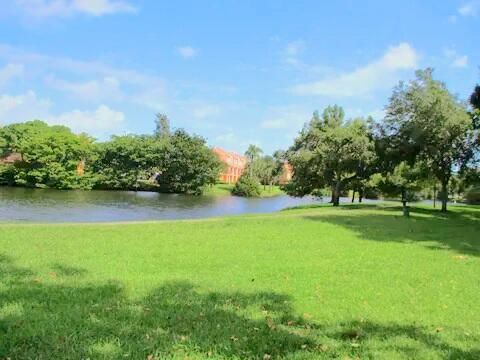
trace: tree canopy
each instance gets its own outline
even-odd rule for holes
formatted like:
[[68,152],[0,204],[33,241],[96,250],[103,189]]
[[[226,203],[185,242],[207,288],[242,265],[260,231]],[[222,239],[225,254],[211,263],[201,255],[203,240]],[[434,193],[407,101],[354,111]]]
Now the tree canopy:
[[363,176],[364,169],[375,161],[374,142],[369,134],[366,119],[353,119],[347,122],[343,122],[343,111],[340,107],[336,106],[329,109],[335,109],[334,113],[341,116],[335,117],[335,121],[331,123],[330,111],[324,112],[323,121],[319,121],[314,117],[308,126],[304,128],[292,147],[288,151],[288,160],[294,169],[293,179],[287,190],[290,194],[302,196],[308,194],[317,194],[323,187],[331,186],[334,192],[333,200],[334,206],[339,204],[340,191],[351,181]]

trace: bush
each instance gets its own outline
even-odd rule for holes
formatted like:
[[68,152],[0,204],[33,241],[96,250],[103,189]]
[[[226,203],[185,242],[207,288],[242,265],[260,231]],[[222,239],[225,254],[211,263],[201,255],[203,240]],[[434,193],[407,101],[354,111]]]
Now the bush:
[[242,175],[237,182],[232,190],[232,194],[237,196],[250,197],[256,197],[260,196],[261,192],[260,185],[259,181],[255,178],[247,175]]
[[478,187],[474,187],[467,191],[466,195],[465,196],[466,201],[470,204],[480,204],[480,186],[476,186]]

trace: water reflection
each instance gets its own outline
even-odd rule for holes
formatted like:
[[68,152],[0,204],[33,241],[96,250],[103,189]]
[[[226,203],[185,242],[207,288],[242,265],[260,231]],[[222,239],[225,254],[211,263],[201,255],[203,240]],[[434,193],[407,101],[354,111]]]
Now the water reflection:
[[265,213],[277,211],[286,207],[321,202],[321,200],[310,197],[300,198],[294,198],[287,196],[280,196],[269,198],[248,199],[230,196],[217,197],[213,196],[203,196],[199,197],[173,194],[162,194],[150,192],[116,191],[66,191],[0,187],[0,221],[66,222],[100,222],[198,218],[249,213]]

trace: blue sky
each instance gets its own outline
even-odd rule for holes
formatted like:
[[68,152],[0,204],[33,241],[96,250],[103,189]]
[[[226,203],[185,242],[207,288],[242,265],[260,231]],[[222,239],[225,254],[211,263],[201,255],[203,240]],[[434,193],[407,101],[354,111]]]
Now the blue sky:
[[399,80],[412,78],[416,68],[434,67],[437,78],[445,82],[452,92],[465,100],[480,79],[478,39],[480,35],[480,1],[273,1],[222,0],[192,1],[119,0],[9,0],[0,12],[0,125],[38,118],[53,124],[66,124],[76,131],[86,131],[100,139],[107,139],[111,134],[148,133],[153,130],[155,112],[165,112],[175,128],[181,127],[205,137],[209,144],[243,152],[250,143],[258,144],[268,153],[288,146],[314,110],[336,103],[344,107],[348,117],[371,115],[380,119],[392,88]]

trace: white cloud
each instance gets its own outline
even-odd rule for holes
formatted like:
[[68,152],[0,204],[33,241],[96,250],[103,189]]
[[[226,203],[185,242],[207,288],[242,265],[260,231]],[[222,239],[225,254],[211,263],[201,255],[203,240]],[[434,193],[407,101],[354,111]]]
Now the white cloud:
[[53,17],[66,17],[78,14],[84,14],[92,16],[99,16],[117,13],[133,13],[138,10],[129,2],[121,0],[15,0],[16,5],[28,16],[40,18]]
[[25,69],[32,77],[39,76],[43,78],[45,74],[62,74],[62,77],[86,78],[91,80],[73,82],[64,80],[54,75],[49,76],[44,80],[47,85],[63,92],[67,92],[84,100],[99,102],[110,100],[125,100],[151,108],[157,111],[165,111],[165,104],[167,100],[166,80],[154,75],[130,69],[113,67],[98,61],[86,61],[63,57],[52,56],[26,51],[22,49],[0,43],[0,58],[10,62],[27,64]]
[[192,111],[192,115],[196,118],[201,119],[217,115],[221,113],[222,111],[221,107],[216,105],[210,104],[201,104],[193,107]]
[[345,73],[319,81],[297,85],[289,89],[294,93],[298,95],[318,95],[342,97],[362,96],[366,96],[370,95],[377,90],[388,88],[392,86],[398,81],[399,75],[402,70],[415,69],[418,65],[419,56],[413,47],[407,43],[403,43],[389,48],[381,58],[366,65],[358,68],[349,73]]
[[27,92],[16,96],[4,95],[0,95],[0,124],[17,123],[35,119],[39,119],[53,125],[64,125],[69,127],[75,132],[85,132],[99,137],[104,138],[113,133],[125,132],[125,116],[122,112],[114,110],[105,105],[101,105],[93,111],[74,110],[57,114],[53,114],[51,110],[52,104],[49,100],[40,98],[32,91]]
[[49,116],[51,106],[51,102],[46,99],[41,99],[36,96],[35,92],[29,91],[20,95],[14,96],[6,94],[4,95],[0,95],[0,124],[14,123],[41,118],[45,118]]
[[67,57],[45,55],[38,53],[26,51],[20,48],[4,44],[0,44],[0,59],[4,59],[10,62],[21,63],[26,65],[28,70],[34,72],[48,73],[62,71],[78,75],[85,75],[89,77],[112,77],[124,83],[136,86],[141,86],[150,87],[164,80],[156,76],[129,69],[117,68],[108,65],[98,61],[87,61],[74,59]]
[[114,110],[105,105],[100,105],[98,108],[92,111],[87,111],[75,110],[63,113],[56,116],[52,116],[46,119],[48,123],[68,126],[70,128],[75,132],[84,132],[103,137],[114,132],[125,132],[125,116],[122,112]]
[[458,54],[455,50],[451,49],[445,49],[444,52],[445,56],[450,63],[450,66],[457,68],[464,68],[468,66],[468,56],[466,55],[462,55]]
[[480,1],[471,1],[469,2],[464,4],[458,8],[458,13],[462,16],[476,16],[478,13],[480,6]]
[[181,46],[183,47],[179,47],[176,49],[179,55],[184,58],[186,59],[195,57],[197,55],[198,51],[192,47],[188,46]]
[[455,58],[452,64],[453,67],[464,68],[468,66],[468,56],[466,55],[462,55],[464,56],[460,56],[456,58]]
[[20,64],[7,64],[5,67],[0,69],[0,86],[4,85],[11,80],[15,78],[23,76],[24,72],[24,66]]
[[156,111],[166,111],[168,106],[169,101],[168,96],[165,85],[159,82],[134,95],[133,96],[133,101],[138,104],[145,106]]
[[102,79],[83,82],[71,82],[60,79],[53,76],[50,76],[45,79],[45,83],[54,89],[69,93],[75,96],[76,99],[97,102],[109,99],[117,100],[121,98],[122,94],[119,87],[120,83],[115,77],[107,76],[102,78]]

